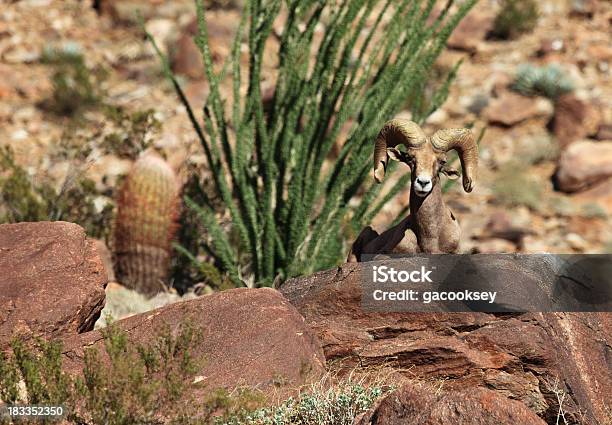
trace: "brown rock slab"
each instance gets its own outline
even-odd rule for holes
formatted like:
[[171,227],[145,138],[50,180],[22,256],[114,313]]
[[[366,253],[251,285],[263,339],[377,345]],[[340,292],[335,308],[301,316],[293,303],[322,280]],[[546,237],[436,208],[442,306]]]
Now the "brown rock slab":
[[501,93],[499,97],[492,99],[487,107],[483,111],[485,117],[490,123],[510,127],[529,119],[545,117],[551,112],[546,105],[547,100],[523,96],[513,92],[506,91]]
[[612,178],[608,178],[608,179],[586,190],[575,195],[573,199],[584,206],[596,204],[603,208],[603,210],[607,212],[608,215],[612,215]]
[[[521,313],[499,314],[475,313],[390,313],[364,312],[361,307],[361,281],[365,267],[371,267],[373,263],[353,263],[343,265],[337,269],[317,273],[312,276],[287,280],[280,290],[297,308],[320,339],[327,359],[335,360],[345,371],[357,366],[387,365],[392,367],[412,378],[443,379],[445,388],[452,390],[485,387],[522,403],[545,420],[556,418],[559,406],[554,388],[565,393],[564,409],[567,417],[576,419],[584,415],[586,423],[607,423],[609,412],[606,407],[612,404],[612,377],[610,373],[612,353],[612,313]],[[499,423],[493,420],[474,423]]]
[[84,230],[76,224],[64,222],[38,222],[0,225],[0,348],[7,345],[13,337],[27,338],[34,335],[46,338],[56,338],[88,331],[92,329],[104,305],[107,276],[103,265],[92,240],[87,239]]
[[97,239],[93,241],[96,250],[101,259],[106,273],[108,277],[108,282],[115,282],[116,280],[113,267],[112,254],[106,243],[102,240]]
[[576,192],[587,189],[612,177],[612,142],[603,142],[581,141],[572,144],[561,154],[556,172],[554,177],[556,189],[569,193]]
[[612,124],[601,124],[599,128],[596,135],[595,136],[596,139],[602,141],[612,141]]
[[576,141],[597,133],[602,118],[599,109],[593,104],[578,98],[574,94],[570,93],[559,97],[556,102],[554,116],[552,122],[552,129],[562,149]]
[[[186,76],[192,79],[200,79],[204,78],[204,65],[201,53],[193,38],[198,34],[198,25],[197,20],[193,19],[180,35],[175,47],[171,49],[172,63],[172,67],[175,72]],[[231,53],[231,45],[240,17],[234,12],[209,11],[207,14],[207,28],[212,59],[215,64],[222,63]]]
[[544,421],[522,403],[518,401],[509,399],[494,391],[482,388],[467,389],[460,391],[438,392],[431,388],[407,384],[386,397],[376,406],[363,416],[357,425],[393,425],[404,424],[437,425],[455,424],[470,425],[545,425]]
[[483,237],[502,239],[512,242],[519,245],[525,235],[533,233],[525,227],[516,225],[513,221],[513,218],[505,211],[499,210],[492,213],[483,231]]
[[[325,360],[322,350],[313,332],[306,325],[304,319],[295,308],[277,291],[269,288],[255,289],[239,288],[169,305],[116,322],[118,326],[127,332],[130,342],[134,344],[152,343],[159,330],[169,325],[171,331],[175,331],[181,324],[190,323],[196,330],[201,332],[202,342],[192,354],[197,358],[204,358],[204,365],[197,375],[202,377],[207,391],[213,388],[255,387],[262,390],[292,391],[312,378],[317,379],[324,370]],[[64,363],[68,371],[76,373],[82,370],[85,347],[96,347],[103,353],[103,340],[100,331],[94,331],[65,340]]]
[[485,39],[487,35],[493,28],[493,24],[495,19],[495,14],[481,8],[475,8],[461,21],[451,35],[446,45],[453,49],[461,50],[469,52],[476,52],[481,44]]
[[517,251],[517,245],[509,240],[501,238],[497,238],[493,237],[495,238],[479,239],[478,244],[474,248],[474,252],[479,253],[488,253],[492,254],[499,253],[512,253]]

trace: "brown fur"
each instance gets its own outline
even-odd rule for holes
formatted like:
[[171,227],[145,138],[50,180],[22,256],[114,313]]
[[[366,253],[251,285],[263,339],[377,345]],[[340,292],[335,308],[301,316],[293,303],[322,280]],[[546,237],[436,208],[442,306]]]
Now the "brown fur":
[[[353,245],[347,261],[352,262],[361,261],[361,254],[415,253],[419,252],[430,253],[455,253],[459,250],[460,229],[457,221],[450,210],[444,203],[439,182],[441,172],[455,178],[458,173],[454,170],[445,167],[446,154],[435,150],[429,142],[419,147],[408,149],[406,153],[397,150],[393,151],[392,158],[408,165],[411,170],[410,214],[395,226],[379,234],[369,226],[362,231]],[[428,174],[432,176],[432,190],[424,197],[418,196],[413,189],[416,175]]]

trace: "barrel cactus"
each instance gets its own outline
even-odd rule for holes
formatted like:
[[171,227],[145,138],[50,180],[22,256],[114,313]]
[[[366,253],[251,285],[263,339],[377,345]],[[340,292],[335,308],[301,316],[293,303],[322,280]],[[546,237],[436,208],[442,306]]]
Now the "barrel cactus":
[[117,214],[114,228],[113,245],[115,269],[118,281],[124,285],[144,294],[152,295],[166,289],[173,241],[176,232],[179,212],[179,196],[180,188],[177,177],[169,164],[156,154],[147,153],[135,162],[119,191],[117,201]]

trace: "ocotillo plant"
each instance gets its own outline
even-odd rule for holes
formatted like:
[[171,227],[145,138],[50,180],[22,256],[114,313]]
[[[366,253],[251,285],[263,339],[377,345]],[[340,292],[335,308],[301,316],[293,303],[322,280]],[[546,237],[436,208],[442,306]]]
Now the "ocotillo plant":
[[117,278],[119,282],[144,294],[152,295],[164,289],[167,282],[173,240],[176,230],[179,207],[179,186],[177,178],[171,167],[157,154],[147,153],[136,161],[118,193],[116,221],[113,231],[113,254]]
[[[406,175],[382,197],[370,178],[372,141],[384,122],[398,112],[410,97],[418,107],[430,70],[454,28],[476,2],[471,0],[461,2],[428,0],[340,0],[248,0],[229,56],[221,70],[215,70],[209,44],[206,13],[201,0],[196,0],[198,33],[195,39],[202,55],[210,90],[201,119],[188,102],[165,57],[148,34],[162,61],[166,75],[172,82],[187,112],[205,153],[217,196],[222,199],[239,243],[232,243],[210,203],[186,200],[187,205],[199,214],[208,233],[202,242],[237,285],[251,277],[255,285],[270,285],[277,276],[281,278],[333,266],[346,254],[342,242],[381,209],[383,205],[406,185]],[[268,38],[278,36],[280,48],[265,53],[278,56],[273,100],[269,103],[262,101],[262,63]],[[425,112],[413,107],[413,120],[421,122],[445,100],[455,67]],[[330,165],[326,160],[342,129],[348,126],[350,130],[337,158]],[[231,74],[234,95],[223,96],[219,85]],[[282,29],[273,35],[273,22],[284,22]],[[238,254],[249,253],[248,264],[244,264]],[[369,186],[363,195],[358,194],[364,184]]]

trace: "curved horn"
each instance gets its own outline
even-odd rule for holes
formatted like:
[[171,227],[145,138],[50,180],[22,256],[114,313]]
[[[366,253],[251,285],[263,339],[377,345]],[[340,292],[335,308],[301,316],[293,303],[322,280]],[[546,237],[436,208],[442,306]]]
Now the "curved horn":
[[387,147],[394,147],[399,144],[403,144],[408,147],[420,146],[426,141],[426,137],[420,126],[412,121],[405,119],[393,119],[386,122],[380,131],[376,139],[374,151],[374,178],[380,184],[384,178],[386,167],[388,162]]
[[471,192],[473,188],[478,164],[478,147],[473,137],[472,132],[468,129],[444,129],[436,132],[431,139],[432,144],[435,149],[445,152],[454,149],[458,152],[463,172],[463,187],[466,192]]

